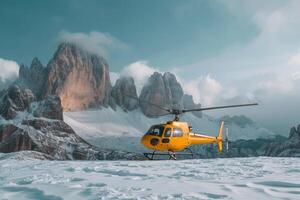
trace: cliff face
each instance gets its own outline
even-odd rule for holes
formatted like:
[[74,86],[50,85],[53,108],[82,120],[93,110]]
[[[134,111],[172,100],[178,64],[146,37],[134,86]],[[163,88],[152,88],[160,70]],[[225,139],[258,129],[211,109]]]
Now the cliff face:
[[[134,81],[132,77],[120,77],[116,82],[116,83],[113,88],[111,94],[114,99],[115,103],[124,110],[127,111],[127,110],[130,111],[135,109],[138,107],[137,94],[136,87]],[[135,98],[130,98],[133,97]]]
[[19,86],[15,85],[12,85],[4,94],[0,99],[0,114],[4,119],[9,120],[14,118],[17,116],[17,112],[24,111],[28,108],[31,103],[35,98],[33,94],[29,89],[23,90],[21,90]]
[[140,96],[140,105],[143,112],[146,116],[158,116],[166,113],[164,111],[151,105],[145,102],[149,102],[168,108],[183,108],[183,91],[181,86],[178,82],[173,74],[167,72],[162,75],[161,73],[155,72],[149,79],[147,84],[143,87]]
[[[21,66],[19,72],[19,78],[17,82],[22,88],[30,89],[37,98],[37,100],[42,100],[46,97],[52,95],[56,95],[60,97],[64,111],[82,110],[93,107],[110,106],[115,109],[116,105],[126,111],[130,111],[140,107],[144,114],[150,117],[154,117],[165,113],[164,111],[146,103],[148,102],[169,108],[183,108],[185,103],[190,107],[198,106],[192,101],[192,97],[187,100],[183,98],[183,91],[181,86],[178,82],[173,74],[167,72],[163,74],[156,72],[149,78],[148,82],[143,88],[139,97],[137,96],[136,87],[133,78],[127,77],[122,77],[116,81],[116,84],[112,88],[109,75],[109,68],[105,59],[100,56],[88,52],[74,44],[68,43],[61,43],[53,57],[45,68],[38,59],[34,58],[30,67]],[[128,94],[135,98],[131,98],[125,95]],[[194,114],[201,117],[201,113]],[[140,103],[135,99],[140,98]]]
[[290,132],[289,137],[288,139],[282,142],[274,142],[269,144],[266,148],[266,156],[270,156],[289,157],[300,157],[300,126],[299,124],[297,128],[295,127],[291,128]]
[[88,53],[75,45],[67,43],[62,43],[47,66],[48,74],[44,90],[44,96],[51,95],[58,95],[61,99],[64,110],[77,110],[84,109],[95,106],[105,106],[109,105],[110,101],[111,84],[110,81],[108,65],[104,58],[97,55]]
[[19,73],[19,78],[17,82],[22,87],[30,89],[38,99],[41,99],[42,97],[44,87],[46,78],[47,76],[47,70],[38,59],[39,58],[34,58],[32,61],[30,68],[23,65],[20,66]]
[[[41,153],[43,159],[70,160],[79,160],[130,159],[143,159],[142,155],[121,151],[117,151],[97,148],[89,144],[77,135],[71,127],[62,120],[62,106],[59,97],[55,96],[48,96],[43,101],[37,102],[31,102],[32,98],[25,94],[32,94],[30,90],[25,90],[21,89],[17,86],[12,86],[6,93],[0,103],[0,105],[7,105],[7,109],[16,115],[9,115],[9,119],[7,116],[7,112],[0,112],[0,152],[6,153],[22,151],[36,151]],[[13,102],[10,104],[5,104],[5,102]]]
[[[186,109],[190,109],[201,108],[201,104],[196,104],[193,99],[193,97],[194,96],[185,94],[183,97],[183,107]],[[200,118],[202,117],[202,112],[198,111],[196,112],[192,112],[193,114],[194,115]]]

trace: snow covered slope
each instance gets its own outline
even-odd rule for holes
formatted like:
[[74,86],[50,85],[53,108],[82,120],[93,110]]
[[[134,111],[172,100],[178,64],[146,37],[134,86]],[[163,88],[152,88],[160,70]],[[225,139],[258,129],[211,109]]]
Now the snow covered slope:
[[[108,148],[125,146],[126,148],[121,150],[130,151],[129,147],[132,143],[137,145],[134,150],[142,148],[139,144],[139,138],[149,129],[151,125],[165,122],[172,119],[172,115],[158,118],[149,118],[142,114],[140,110],[135,110],[131,112],[125,112],[119,108],[116,112],[110,108],[104,108],[100,110],[91,110],[72,112],[64,112],[64,121],[71,126],[75,131],[79,135],[86,140],[95,145]],[[260,137],[262,138],[274,135],[272,132],[260,126],[256,123],[249,125],[239,126],[238,124],[232,123],[225,125],[229,128],[230,140],[245,139],[254,139]],[[201,118],[199,118],[190,113],[181,116],[181,120],[189,122],[195,132],[199,132],[213,136],[217,135],[220,122],[206,115]]]
[[10,159],[2,161],[0,153],[0,199],[16,199],[20,200],[25,199],[38,200],[42,199],[51,200],[56,200],[67,199],[76,200],[83,199],[87,200],[92,199],[150,199],[231,199],[235,200],[248,199],[299,199],[300,189],[300,160],[296,158],[268,158],[264,157],[254,158],[216,159],[211,159],[176,161],[88,161],[84,162],[64,161],[17,161]]

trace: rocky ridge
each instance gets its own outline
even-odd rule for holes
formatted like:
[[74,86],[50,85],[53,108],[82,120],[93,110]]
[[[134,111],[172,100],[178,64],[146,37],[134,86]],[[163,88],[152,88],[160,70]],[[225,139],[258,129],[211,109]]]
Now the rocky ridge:
[[[29,103],[28,98],[25,94],[29,93],[29,90],[22,90],[17,85],[13,85],[3,97],[4,103],[2,101],[1,105],[5,105],[7,112],[1,112],[2,120],[0,117],[0,152],[6,153],[22,151],[36,151],[45,154],[51,158],[58,160],[102,160],[107,159],[111,160],[118,159],[144,159],[141,155],[128,152],[97,148],[89,144],[77,135],[71,127],[62,120],[62,108],[60,98],[56,96],[50,96],[41,102],[35,102]],[[10,104],[6,104],[5,102],[10,102]],[[5,118],[10,119],[8,122]]]
[[19,86],[15,85],[11,85],[13,86],[10,86],[5,95],[5,92],[0,99],[0,114],[4,119],[9,120],[15,118],[19,112],[25,111],[29,106],[35,99],[35,98],[32,92],[28,89],[22,90]]
[[45,68],[39,60],[39,59],[35,57],[32,61],[30,67],[24,66],[26,65],[21,65],[19,69],[19,79],[17,80],[17,84],[22,87],[30,89],[37,98],[38,99],[42,99],[43,97],[43,92],[45,84],[45,81],[47,77],[47,68]]
[[299,127],[293,127],[291,128],[289,136],[287,140],[280,142],[273,142],[268,145],[266,149],[266,155],[269,156],[288,157],[300,157],[300,125],[297,126]]
[[[183,99],[183,107],[186,109],[190,109],[201,108],[201,104],[200,103],[198,104],[195,103],[193,99],[193,96],[192,95],[184,94]],[[193,114],[194,115],[200,118],[202,117],[202,112],[192,112]]]
[[[109,73],[109,67],[107,61],[101,56],[86,51],[77,45],[70,43],[61,43],[55,53],[53,57],[49,62],[45,68],[37,58],[33,59],[29,68],[21,64],[19,72],[19,79],[15,82],[25,89],[30,89],[37,98],[37,100],[42,100],[48,96],[55,95],[60,97],[64,111],[84,110],[88,108],[99,107],[107,107],[109,106],[115,109],[117,105],[126,111],[131,111],[135,109],[140,108],[145,115],[149,117],[155,117],[164,113],[164,111],[144,102],[151,102],[164,107],[173,108],[182,108],[186,106],[189,108],[198,107],[200,106],[194,103],[191,96],[185,96],[182,88],[180,84],[172,73],[167,72],[163,74],[156,72],[150,77],[147,84],[143,86],[140,96],[138,96],[133,78],[121,76],[116,82],[114,86],[111,85]],[[140,100],[140,101],[125,96],[126,93]],[[201,113],[197,112],[195,115],[201,117]]]
[[131,77],[120,77],[116,82],[113,88],[112,87],[112,92],[111,94],[116,104],[124,110],[127,111],[131,111],[137,108],[138,108],[139,105],[137,100],[138,98],[136,88],[134,81],[135,80]]
[[165,114],[167,113],[163,110],[148,104],[147,101],[165,108],[175,108],[179,109],[183,107],[183,90],[181,86],[174,75],[168,72],[162,74],[158,72],[154,72],[150,77],[147,84],[143,87],[141,93],[139,97],[140,101],[140,106],[143,113],[147,116],[151,117]]
[[95,105],[108,106],[110,98],[111,86],[109,74],[109,68],[105,59],[95,54],[91,54],[73,44],[66,43],[62,43],[47,66],[48,74],[44,91],[44,96],[53,95],[58,95],[61,99],[64,110],[68,110],[85,109]]
[[15,82],[23,88],[30,89],[39,101],[49,96],[54,95],[60,96],[64,110],[83,110],[91,107],[110,106],[114,107],[113,101],[111,97],[111,90],[112,88],[109,75],[109,67],[105,59],[98,55],[86,51],[75,44],[67,43],[61,43],[46,67],[44,67],[38,59],[34,58],[30,67],[23,66],[22,64],[19,70],[19,79]]

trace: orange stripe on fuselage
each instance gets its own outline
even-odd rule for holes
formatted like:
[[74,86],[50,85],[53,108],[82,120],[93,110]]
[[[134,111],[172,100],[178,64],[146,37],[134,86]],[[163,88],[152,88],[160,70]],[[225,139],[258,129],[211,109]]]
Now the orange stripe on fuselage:
[[216,137],[209,136],[200,134],[192,133],[190,133],[190,140],[189,138],[190,144],[194,145],[192,144],[204,144],[217,143],[217,141],[218,141]]
[[215,139],[215,137],[211,136],[204,135],[196,133],[190,133],[190,136],[193,137],[197,137],[206,138]]

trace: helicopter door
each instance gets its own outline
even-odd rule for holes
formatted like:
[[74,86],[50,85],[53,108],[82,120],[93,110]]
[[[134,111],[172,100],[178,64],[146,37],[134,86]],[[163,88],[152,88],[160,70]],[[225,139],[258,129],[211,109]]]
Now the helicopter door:
[[165,132],[164,133],[161,141],[161,145],[162,149],[166,151],[169,150],[170,146],[169,148],[170,138],[170,137],[172,133],[172,129],[170,128],[165,128]]
[[169,143],[170,139],[168,138],[171,136],[172,130],[171,128],[167,128],[165,129],[164,138],[162,139],[162,143]]
[[187,143],[186,137],[184,137],[184,133],[182,129],[178,127],[179,128],[173,128],[172,140],[171,143],[173,149],[174,147],[174,150],[180,150],[186,147]]

